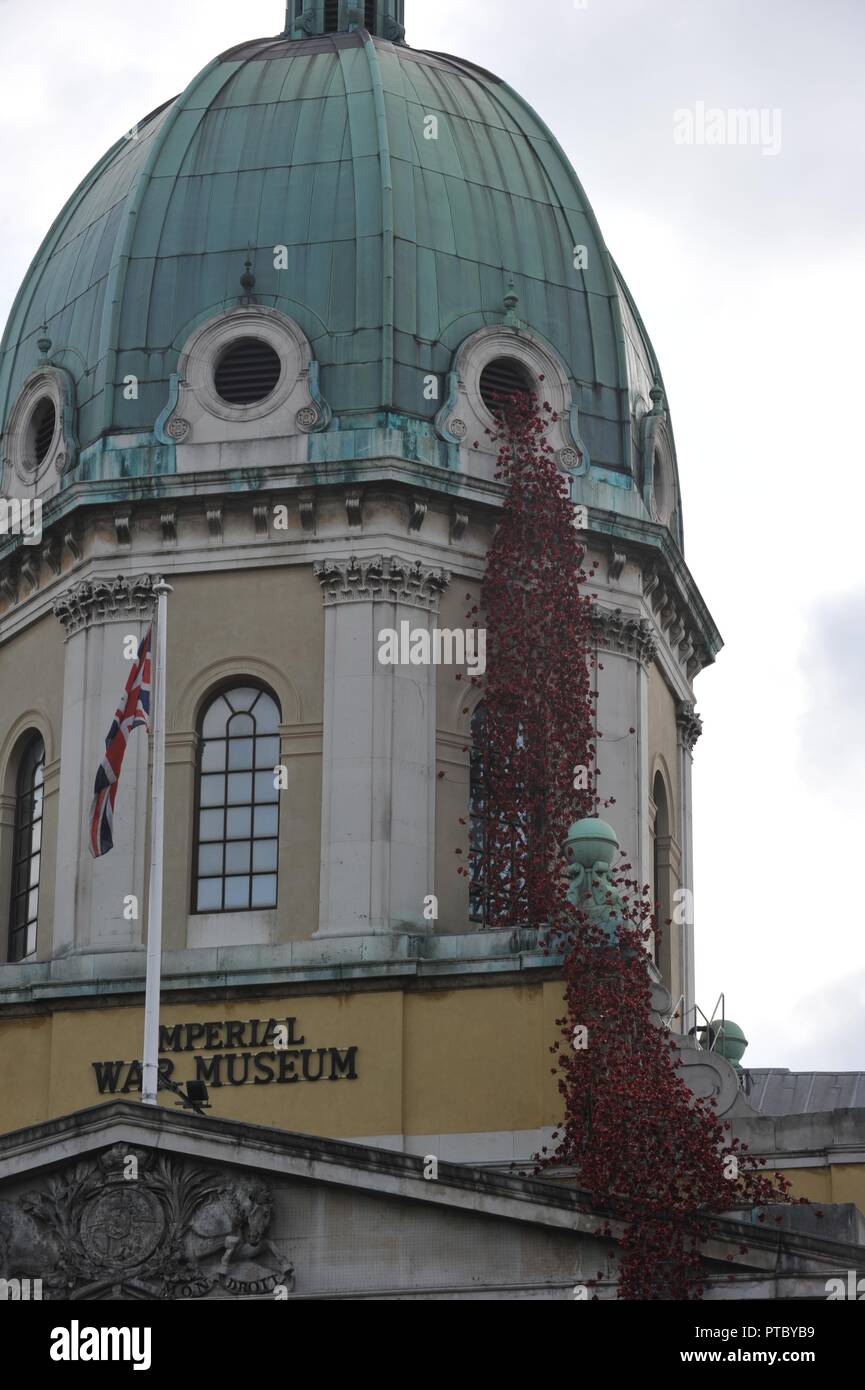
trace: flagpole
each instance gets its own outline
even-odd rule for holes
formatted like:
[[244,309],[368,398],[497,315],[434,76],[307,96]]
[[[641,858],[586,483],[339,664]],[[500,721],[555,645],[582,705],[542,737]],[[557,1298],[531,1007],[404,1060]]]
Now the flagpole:
[[172,590],[161,578],[152,588],[157,600],[155,643],[151,644],[153,655],[152,674],[153,700],[151,724],[153,735],[153,766],[151,790],[151,846],[149,888],[142,1087],[142,1103],[157,1105],[159,1024],[162,938],[165,736],[165,706],[167,634],[167,599]]

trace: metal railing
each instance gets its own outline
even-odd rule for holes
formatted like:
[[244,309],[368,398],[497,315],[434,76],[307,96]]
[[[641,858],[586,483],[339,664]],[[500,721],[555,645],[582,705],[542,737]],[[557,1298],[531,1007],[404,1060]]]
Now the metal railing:
[[[669,1030],[677,1017],[682,1018],[683,1023],[682,1032],[694,1038],[699,1048],[708,1051],[714,1051],[716,1042],[725,1035],[725,995],[722,991],[713,1009],[711,1020],[696,1003],[687,1012],[684,1007],[685,1001],[684,994],[680,995],[676,1003],[664,1018],[665,1025]],[[688,1022],[692,1016],[693,1021],[689,1029]],[[702,1028],[698,1022],[698,1017],[702,1022]],[[699,1035],[703,1031],[705,1040]],[[719,1006],[721,1011],[719,1018],[718,1013]]]

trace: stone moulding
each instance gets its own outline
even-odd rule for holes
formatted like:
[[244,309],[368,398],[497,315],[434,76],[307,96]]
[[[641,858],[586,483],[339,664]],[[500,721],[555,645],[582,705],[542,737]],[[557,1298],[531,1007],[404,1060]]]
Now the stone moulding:
[[532,330],[505,322],[478,330],[464,341],[457,350],[447,377],[447,396],[436,417],[436,429],[440,439],[494,459],[499,449],[496,421],[484,401],[480,383],[484,368],[497,358],[515,359],[523,365],[538,392],[543,379],[542,397],[549,401],[556,418],[548,429],[549,441],[556,454],[560,469],[574,477],[585,475],[589,468],[589,453],[581,436],[575,385],[557,351]]
[[[170,375],[168,400],[154,423],[155,440],[166,445],[213,443],[216,422],[227,428],[215,432],[236,440],[255,434],[265,420],[270,419],[271,432],[277,435],[306,434],[327,429],[333,414],[321,393],[319,366],[306,335],[295,321],[274,308],[249,303],[206,317],[191,333],[180,352],[177,371]],[[280,378],[270,393],[260,400],[245,404],[226,400],[217,392],[214,373],[221,354],[227,347],[250,335],[267,343],[281,360]]]
[[[6,459],[0,461],[0,493],[12,480],[4,476],[4,463],[10,466],[30,492],[49,472],[62,474],[77,466],[79,446],[76,430],[77,408],[75,380],[67,370],[45,361],[25,381],[10,412],[4,437]],[[29,435],[34,408],[43,399],[51,400],[55,410],[55,428],[51,443],[40,464],[29,454]]]
[[708,647],[689,625],[687,613],[670,580],[663,575],[657,565],[653,563],[643,573],[643,595],[658,619],[659,624],[666,637],[675,660],[684,667],[690,681],[712,660]]
[[650,665],[658,650],[657,642],[653,630],[647,620],[627,615],[620,609],[611,611],[593,607],[592,624],[595,639],[599,647],[607,651],[636,659],[646,666]]
[[71,586],[53,603],[53,612],[65,629],[67,638],[76,632],[99,623],[111,621],[148,621],[153,615],[155,603],[154,587],[162,583],[162,576],[141,575],[129,578],[121,576],[111,579],[82,580]]
[[315,563],[314,571],[321,585],[326,605],[348,602],[396,602],[436,612],[440,596],[450,584],[450,573],[424,566],[419,560],[412,563],[393,556],[360,557],[352,556],[346,560],[326,560]]

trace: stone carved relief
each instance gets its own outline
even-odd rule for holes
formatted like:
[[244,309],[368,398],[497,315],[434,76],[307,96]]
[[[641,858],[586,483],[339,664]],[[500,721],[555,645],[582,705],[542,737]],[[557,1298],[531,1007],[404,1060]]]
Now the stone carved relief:
[[437,612],[439,597],[450,584],[450,572],[425,567],[419,560],[412,564],[397,557],[380,555],[360,558],[353,556],[346,561],[320,561],[315,564],[314,571],[322,587],[326,605],[349,601],[392,601]]
[[[0,1279],[41,1277],[45,1299],[102,1299],[112,1296],[158,1300],[202,1298],[220,1289],[239,1296],[272,1295],[276,1287],[294,1288],[294,1270],[267,1237],[274,1213],[270,1188],[263,1179],[233,1176],[118,1143],[103,1153],[47,1179],[43,1187],[13,1201],[0,1201]],[[137,1176],[128,1180],[129,1158],[136,1160]]]
[[101,622],[116,620],[145,621],[152,617],[155,601],[154,586],[162,583],[162,577],[145,574],[131,578],[98,579],[78,581],[53,603],[54,614],[62,624],[68,637],[79,630]]

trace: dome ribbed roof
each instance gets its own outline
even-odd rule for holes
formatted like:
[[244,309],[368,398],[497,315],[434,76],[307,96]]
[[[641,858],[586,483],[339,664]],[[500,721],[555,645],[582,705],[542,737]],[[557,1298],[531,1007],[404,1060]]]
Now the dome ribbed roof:
[[[581,424],[593,463],[629,469],[632,443],[629,398],[647,395],[658,366],[607,252],[578,178],[544,123],[505,83],[470,63],[351,32],[297,40],[259,40],[232,49],[209,64],[183,92],[111,149],[68,201],[32,264],[10,315],[0,361],[0,402],[4,423],[21,384],[37,364],[40,327],[47,320],[53,360],[76,377],[81,447],[110,432],[150,431],[165,402],[181,348],[196,325],[239,300],[245,259],[252,246],[256,299],[295,318],[306,334],[321,365],[321,391],[337,415],[390,410],[433,418],[438,404],[423,400],[422,376],[449,371],[456,348],[475,330],[501,321],[510,276],[519,297],[517,316],[558,350],[578,388]],[[125,400],[122,381],[130,373],[140,380],[138,399]],[[288,268],[274,269],[276,246],[288,247]],[[574,247],[586,247],[587,269],[574,268]],[[425,118],[438,120],[437,138],[425,138]]]

